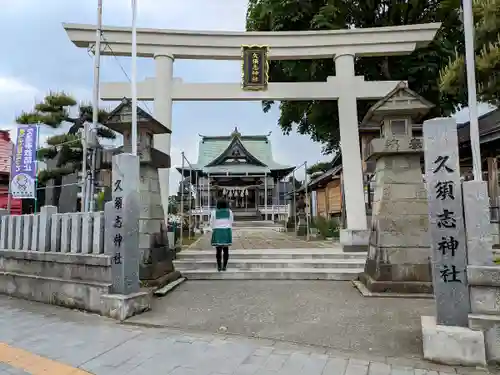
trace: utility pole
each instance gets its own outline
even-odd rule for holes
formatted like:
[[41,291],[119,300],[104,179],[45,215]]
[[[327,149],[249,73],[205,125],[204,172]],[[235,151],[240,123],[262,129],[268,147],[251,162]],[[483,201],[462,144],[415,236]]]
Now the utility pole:
[[131,0],[132,12],[132,53],[131,76],[131,85],[132,107],[132,121],[131,138],[132,154],[137,156],[137,137],[138,139],[137,130],[137,87],[136,83],[137,77],[137,30],[136,26],[137,4],[137,0]]
[[478,120],[477,99],[476,89],[475,66],[474,35],[474,24],[472,4],[472,0],[463,0],[462,2],[463,14],[463,20],[466,57],[465,61],[467,77],[468,99],[468,103],[470,123],[470,134],[473,168],[474,180],[478,181],[482,181],[481,158],[480,153],[479,130]]
[[100,65],[101,45],[102,23],[102,0],[98,0],[97,23],[95,48],[94,53],[94,74],[93,97],[93,115],[91,132],[92,142],[92,149],[90,167],[91,165],[91,176],[88,191],[88,202],[89,211],[93,211],[95,208],[95,194],[96,172],[97,144],[98,146],[97,137],[97,130],[99,119],[99,107],[100,91],[99,93],[100,85]]

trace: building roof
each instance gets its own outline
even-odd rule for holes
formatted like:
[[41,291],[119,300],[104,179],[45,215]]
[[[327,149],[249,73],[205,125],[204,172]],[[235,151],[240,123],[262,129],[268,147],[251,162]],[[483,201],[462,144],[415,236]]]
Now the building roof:
[[367,127],[369,128],[371,122],[375,122],[380,130],[379,121],[388,113],[407,114],[411,114],[418,119],[422,118],[435,106],[430,102],[409,88],[405,82],[399,82],[391,92],[372,106],[368,110],[360,124],[360,128]]
[[[500,109],[495,109],[482,115],[478,117],[479,127],[480,143],[487,143],[496,140],[500,137]],[[458,138],[459,144],[468,143],[470,142],[470,122],[468,121],[457,125],[458,131]]]
[[[132,121],[132,104],[131,99],[123,98],[120,104],[114,109],[110,113],[104,125],[113,130],[123,134],[124,131],[130,131],[130,125]],[[167,128],[150,114],[145,111],[139,106],[137,106],[137,122],[139,127],[146,128],[150,130],[153,134],[171,133],[171,130]]]
[[[332,179],[340,177],[340,173],[342,172],[342,156],[339,150],[334,157],[331,163],[331,168],[318,176],[311,179],[308,183],[308,190],[314,190],[323,184],[330,182]],[[298,190],[297,188],[297,193],[301,193],[301,192],[305,191],[305,185],[302,185]]]
[[[271,173],[274,171],[281,171],[285,172],[294,168],[294,167],[283,165],[274,161],[272,153],[272,145],[268,135],[242,135],[236,127],[232,134],[228,136],[206,136],[200,135],[198,158],[197,163],[192,165],[193,170],[201,171],[204,173],[225,173],[236,174],[249,173],[258,174]],[[184,168],[189,172],[189,164]],[[176,168],[180,171],[180,167]]]
[[13,149],[13,144],[11,140],[9,132],[6,130],[0,130],[0,173],[5,174],[10,174],[11,170],[11,160]]

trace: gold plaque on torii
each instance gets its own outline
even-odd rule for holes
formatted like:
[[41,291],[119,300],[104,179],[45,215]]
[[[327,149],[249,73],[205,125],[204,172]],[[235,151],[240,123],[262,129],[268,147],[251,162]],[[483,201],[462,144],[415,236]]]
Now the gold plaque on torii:
[[269,47],[267,46],[251,45],[242,45],[242,89],[247,90],[262,91],[267,89],[269,74],[269,62],[268,57]]

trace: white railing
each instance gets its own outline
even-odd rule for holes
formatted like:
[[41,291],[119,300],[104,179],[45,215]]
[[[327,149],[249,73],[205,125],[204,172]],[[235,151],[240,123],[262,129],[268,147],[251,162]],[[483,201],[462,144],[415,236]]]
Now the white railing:
[[76,213],[57,213],[56,207],[50,206],[44,206],[41,213],[24,215],[5,215],[0,218],[0,248],[10,250],[19,250],[71,253],[104,254],[104,212]]
[[289,206],[287,205],[268,205],[266,211],[266,206],[262,205],[258,206],[258,210],[263,214],[288,214]]
[[[263,205],[256,208],[258,209],[254,209],[246,208],[248,213],[254,212],[258,210],[261,214],[266,215],[264,214],[273,215],[279,215],[282,220],[287,218],[283,216],[289,216],[289,205],[271,205],[267,206],[267,211],[265,206]],[[197,216],[206,215],[210,215],[211,211],[208,207],[199,207],[192,210],[190,214]],[[213,210],[216,207],[212,207]]]
[[[199,207],[192,210],[191,211],[192,215],[210,215],[211,209],[208,207]],[[215,207],[211,208],[214,209]]]

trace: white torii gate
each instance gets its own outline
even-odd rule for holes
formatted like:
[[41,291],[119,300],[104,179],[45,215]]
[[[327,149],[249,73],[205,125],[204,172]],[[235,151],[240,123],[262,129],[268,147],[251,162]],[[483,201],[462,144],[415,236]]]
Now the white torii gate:
[[[345,198],[347,217],[347,230],[341,234],[341,241],[348,245],[362,245],[367,239],[367,226],[358,130],[357,99],[380,99],[389,93],[399,82],[393,81],[366,82],[363,77],[355,75],[354,66],[355,56],[377,56],[410,54],[416,47],[427,45],[435,36],[440,23],[331,31],[275,32],[223,32],[137,29],[137,56],[155,59],[156,76],[137,84],[137,95],[139,100],[154,100],[154,117],[171,130],[172,101],[203,100],[235,100],[239,101],[262,100],[338,100],[342,158],[343,162]],[[328,77],[327,82],[269,83],[267,91],[244,91],[239,83],[183,83],[181,79],[173,78],[173,59],[240,60],[242,45],[266,45],[270,47],[268,56],[272,60],[298,60],[324,58],[334,58],[337,76]],[[132,28],[114,27],[103,27],[104,45],[102,55],[131,56]],[[68,36],[77,47],[90,48],[94,47],[96,29],[95,25],[63,24]],[[102,100],[120,100],[131,95],[130,83],[107,83],[102,85],[101,96]],[[169,186],[169,168],[159,171],[162,204],[164,208],[168,207]],[[171,153],[171,134],[155,134],[154,147],[167,154]]]

